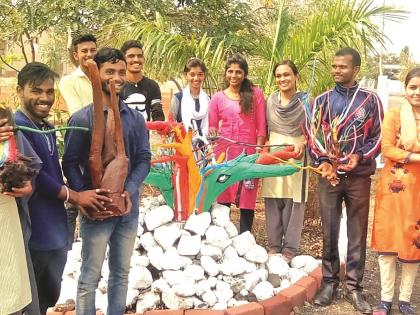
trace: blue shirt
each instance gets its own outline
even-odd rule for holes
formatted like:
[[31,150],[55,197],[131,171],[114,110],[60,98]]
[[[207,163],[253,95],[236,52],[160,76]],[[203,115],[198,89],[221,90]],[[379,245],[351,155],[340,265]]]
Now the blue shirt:
[[[144,119],[141,114],[137,111],[128,107],[124,102],[120,101],[120,113],[124,139],[125,151],[129,161],[128,174],[124,189],[130,193],[133,208],[132,213],[138,213],[139,199],[139,188],[148,174],[150,167],[151,156],[148,135]],[[83,191],[92,189],[91,179],[88,164],[91,140],[91,132],[93,125],[93,103],[76,112],[72,115],[68,123],[69,126],[77,126],[90,128],[88,132],[77,130],[67,130],[65,137],[65,145],[64,154],[62,162],[63,170],[68,182],[70,188],[76,191]],[[108,109],[104,109],[105,116]]]
[[[64,185],[62,172],[60,166],[58,152],[56,144],[56,137],[54,133],[45,134],[41,134],[25,131],[21,131],[24,135],[41,161],[41,168],[35,180],[35,188],[33,193],[28,202],[28,207],[32,230],[29,242],[29,248],[36,250],[53,250],[62,248],[67,246],[68,237],[67,216],[63,201],[57,198],[62,186]],[[51,129],[54,127],[46,122],[43,126],[37,125],[24,114],[18,110],[15,115],[15,120],[16,124],[41,129]]]

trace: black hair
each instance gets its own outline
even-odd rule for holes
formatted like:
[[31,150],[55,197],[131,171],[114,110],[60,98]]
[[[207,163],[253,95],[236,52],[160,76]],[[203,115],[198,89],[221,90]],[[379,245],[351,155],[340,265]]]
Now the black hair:
[[124,43],[121,48],[121,50],[123,53],[125,55],[128,49],[129,50],[131,48],[136,48],[143,49],[143,45],[137,40],[131,40],[124,42]]
[[282,65],[286,65],[289,66],[294,74],[295,75],[297,76],[299,73],[297,67],[293,61],[286,59],[275,64],[273,71],[273,75],[275,76],[276,75],[276,71],[278,67]]
[[241,108],[241,112],[247,114],[251,113],[253,110],[253,93],[252,93],[254,85],[247,77],[248,73],[248,64],[245,58],[239,53],[235,53],[235,54],[228,58],[225,67],[225,75],[229,67],[233,64],[238,64],[240,68],[244,71],[245,77],[241,85],[240,90],[240,101],[239,103]]
[[411,79],[415,78],[416,77],[420,77],[420,67],[416,67],[418,68],[412,68],[414,69],[410,70],[406,76],[405,81],[405,86],[406,88]]
[[335,53],[335,55],[336,57],[341,56],[348,56],[348,55],[352,56],[352,62],[353,66],[361,67],[361,58],[359,52],[353,48],[349,47],[345,47],[340,49]]
[[120,60],[124,61],[125,64],[126,62],[125,57],[123,53],[119,50],[114,48],[104,47],[100,49],[99,49],[97,53],[94,58],[94,60],[96,63],[99,69],[103,63],[108,62],[112,63],[116,63]]
[[207,68],[202,60],[198,58],[192,57],[194,58],[190,58],[186,64],[183,72],[186,73],[190,71],[192,67],[200,67],[203,72],[205,73],[207,72]]
[[59,76],[58,74],[49,68],[46,64],[38,62],[32,62],[25,65],[19,72],[17,78],[17,83],[22,89],[27,83],[30,86],[38,86],[47,80],[51,80],[55,81]]
[[96,42],[97,40],[95,36],[91,34],[84,34],[74,38],[72,41],[72,47],[74,52],[77,52],[77,45],[84,42],[94,42],[96,46]]

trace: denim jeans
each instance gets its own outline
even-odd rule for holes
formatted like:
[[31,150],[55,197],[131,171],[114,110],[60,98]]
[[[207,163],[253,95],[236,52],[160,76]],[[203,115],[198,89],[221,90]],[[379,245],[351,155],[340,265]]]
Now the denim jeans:
[[77,291],[76,310],[76,314],[81,315],[96,315],[95,298],[95,292],[101,277],[101,271],[106,253],[107,245],[109,245],[109,270],[110,270],[108,282],[108,307],[107,314],[112,315],[122,315],[125,311],[126,298],[128,286],[128,276],[130,268],[130,261],[137,232],[138,220],[138,212],[125,217],[115,217],[100,221],[94,221],[82,216],[81,219],[80,232],[82,239],[82,258],[81,273],[79,279]]
[[67,245],[64,248],[46,251],[30,249],[30,253],[33,265],[38,294],[39,306],[41,315],[45,315],[49,307],[54,307],[60,295],[62,278],[63,273],[67,258]]

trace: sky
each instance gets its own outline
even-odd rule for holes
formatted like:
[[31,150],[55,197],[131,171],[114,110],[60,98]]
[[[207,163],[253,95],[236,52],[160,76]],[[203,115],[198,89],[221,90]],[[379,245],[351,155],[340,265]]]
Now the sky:
[[[405,10],[408,11],[407,19],[398,23],[385,20],[384,33],[389,37],[392,42],[386,42],[386,52],[399,54],[401,50],[404,46],[408,46],[416,62],[420,63],[420,42],[418,34],[420,27],[420,0],[374,0],[374,5],[381,5],[385,2],[386,5],[392,5]],[[382,20],[378,22],[382,24]]]

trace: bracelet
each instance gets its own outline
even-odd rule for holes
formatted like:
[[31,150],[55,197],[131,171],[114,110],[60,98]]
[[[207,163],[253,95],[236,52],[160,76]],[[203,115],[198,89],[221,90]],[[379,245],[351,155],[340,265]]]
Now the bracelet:
[[65,202],[67,203],[69,200],[69,194],[70,196],[69,191],[69,190],[67,186],[65,184],[64,187],[66,191],[66,197]]

